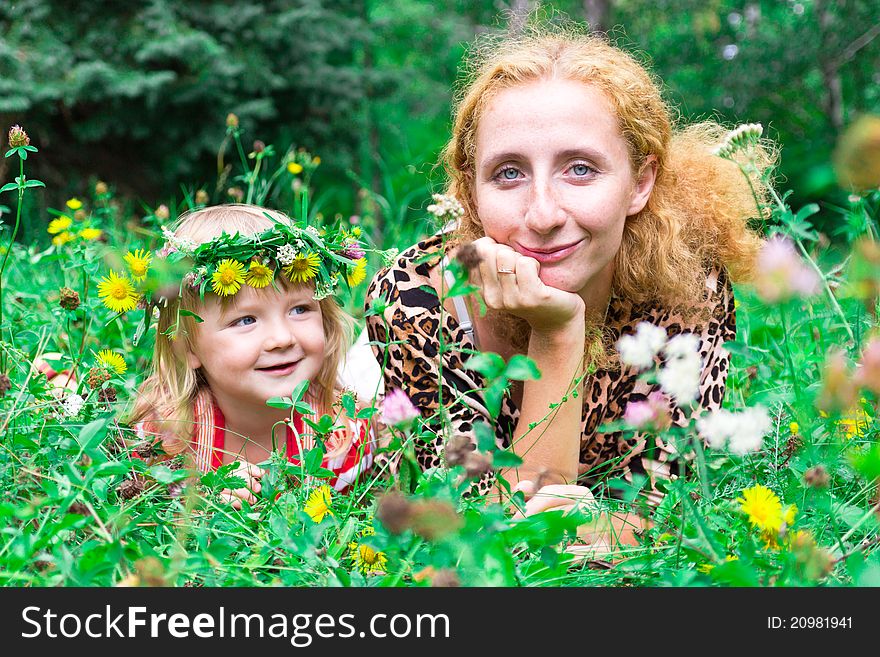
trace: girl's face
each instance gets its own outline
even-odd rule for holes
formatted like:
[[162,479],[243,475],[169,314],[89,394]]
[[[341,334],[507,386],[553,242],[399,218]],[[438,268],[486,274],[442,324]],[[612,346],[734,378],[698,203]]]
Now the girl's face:
[[188,365],[194,369],[201,369],[219,405],[229,409],[255,408],[266,409],[265,402],[273,396],[289,396],[299,382],[306,380],[314,382],[323,364],[325,348],[325,339],[319,302],[312,298],[313,290],[308,286],[280,286],[278,291],[270,286],[260,291],[244,285],[235,296],[234,301],[223,306],[215,295],[206,296],[204,306],[197,312],[204,322],[197,324],[192,350],[187,355]]
[[491,100],[480,118],[476,134],[475,184],[473,201],[486,236],[540,262],[540,279],[547,285],[586,296],[591,284],[611,281],[614,258],[620,246],[625,219],[643,209],[654,183],[654,165],[652,159],[637,180],[633,175],[626,144],[613,111],[602,92],[592,86],[572,80],[543,80],[504,89]]

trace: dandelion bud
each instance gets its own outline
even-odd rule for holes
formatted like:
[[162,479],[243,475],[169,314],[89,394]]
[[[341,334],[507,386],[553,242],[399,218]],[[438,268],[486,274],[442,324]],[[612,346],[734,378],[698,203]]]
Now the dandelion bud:
[[84,209],[79,209],[74,212],[74,219],[78,221],[84,221],[87,217],[88,216]]
[[262,153],[265,149],[265,143],[260,140],[254,140],[252,149],[254,153]]
[[791,550],[795,557],[795,561],[798,569],[805,578],[811,580],[817,580],[826,576],[833,570],[834,560],[829,552],[817,545],[815,538],[810,533],[803,531],[798,531],[792,539]]
[[60,294],[59,305],[64,309],[71,311],[76,310],[80,304],[80,298],[77,292],[67,287],[62,287],[60,290]]
[[87,383],[90,389],[99,389],[104,383],[112,378],[112,374],[104,368],[100,367],[92,367],[87,374]]
[[239,127],[239,119],[235,113],[229,113],[226,118],[226,127],[234,129]]
[[205,190],[200,189],[196,192],[195,199],[195,203],[199,205],[206,205],[209,200],[209,196]]
[[803,476],[803,480],[805,485],[812,488],[826,488],[830,482],[830,477],[825,467],[820,464],[808,469]]
[[14,148],[30,145],[30,139],[26,132],[18,125],[13,125],[8,132],[8,139],[10,147]]
[[158,219],[162,220],[166,220],[170,217],[170,213],[169,209],[165,204],[161,204],[156,208],[154,212],[154,216]]
[[241,188],[237,187],[232,187],[227,190],[227,195],[232,198],[237,202],[241,202],[244,197],[244,192]]
[[379,501],[375,516],[380,522],[391,534],[398,535],[409,527],[410,517],[410,510],[411,504],[403,494],[393,491],[382,495]]
[[108,193],[109,189],[107,184],[102,181],[98,181],[95,186],[95,194],[99,196],[103,195]]
[[12,384],[10,379],[7,374],[3,373],[4,374],[0,374],[0,398],[4,397],[7,392],[12,389]]

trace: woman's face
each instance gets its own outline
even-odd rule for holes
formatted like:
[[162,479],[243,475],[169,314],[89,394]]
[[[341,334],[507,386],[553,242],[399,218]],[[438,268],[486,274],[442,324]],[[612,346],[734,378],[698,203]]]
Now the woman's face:
[[614,113],[602,92],[587,84],[569,80],[542,80],[502,90],[492,99],[484,111],[477,126],[474,199],[479,219],[486,235],[539,262],[541,282],[553,287],[582,295],[586,301],[591,289],[611,284],[613,260],[619,248],[626,218],[643,210],[654,182],[653,159],[637,181],[632,173],[627,148]]

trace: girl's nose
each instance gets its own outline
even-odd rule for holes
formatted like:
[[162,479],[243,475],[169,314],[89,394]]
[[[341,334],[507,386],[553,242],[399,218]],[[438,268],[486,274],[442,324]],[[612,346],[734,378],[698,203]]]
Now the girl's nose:
[[295,344],[296,340],[295,335],[289,322],[283,321],[276,321],[268,322],[264,339],[264,349],[268,351],[280,349],[285,349]]
[[525,225],[531,230],[540,234],[550,234],[565,223],[567,215],[559,203],[554,190],[550,181],[543,181],[536,179],[529,191],[528,204],[524,219]]

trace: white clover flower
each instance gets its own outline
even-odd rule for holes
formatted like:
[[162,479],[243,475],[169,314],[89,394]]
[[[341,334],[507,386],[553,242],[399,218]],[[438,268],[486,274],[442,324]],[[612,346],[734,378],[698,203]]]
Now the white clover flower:
[[435,216],[439,219],[457,219],[464,215],[464,209],[459,201],[453,196],[438,194],[433,194],[432,197],[435,202],[427,207],[427,211]]
[[700,339],[692,333],[682,333],[671,338],[665,347],[666,362],[658,375],[658,380],[663,391],[672,397],[679,406],[685,405],[694,401],[699,393],[699,386],[702,369],[702,360],[699,354]]
[[65,399],[62,405],[63,407],[64,414],[69,417],[74,418],[78,416],[84,403],[84,398],[75,393],[70,393]]
[[277,249],[277,258],[280,263],[286,266],[291,264],[296,257],[296,250],[289,244],[285,244]]
[[713,153],[720,157],[729,159],[735,152],[741,149],[745,150],[757,144],[763,133],[763,126],[759,123],[751,123],[749,124],[742,124],[728,133],[720,144],[714,149]]
[[699,434],[713,449],[723,449],[726,443],[730,453],[741,455],[759,450],[762,445],[764,436],[771,430],[772,422],[769,413],[765,407],[759,405],[744,410],[738,413],[734,413],[725,409],[719,409],[704,415],[697,419],[696,426]]
[[318,230],[315,226],[310,225],[306,227],[305,232],[306,232],[314,237],[319,238],[320,234]]
[[637,325],[635,334],[622,336],[617,343],[617,348],[622,362],[639,370],[643,370],[652,366],[656,355],[660,352],[666,342],[666,331],[661,327],[656,326],[648,322],[642,322]]

